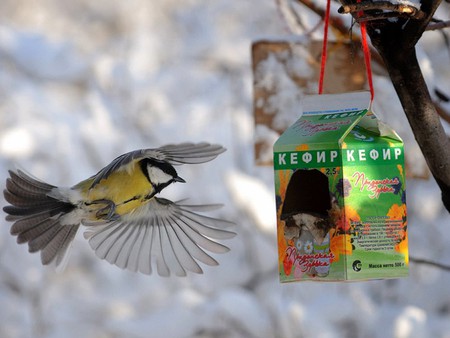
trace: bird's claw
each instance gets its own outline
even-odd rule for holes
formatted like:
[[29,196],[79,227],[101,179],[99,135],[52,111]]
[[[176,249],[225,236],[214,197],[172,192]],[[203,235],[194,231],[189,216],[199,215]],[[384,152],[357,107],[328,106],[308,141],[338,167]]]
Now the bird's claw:
[[116,206],[114,202],[110,200],[106,199],[99,199],[85,204],[88,205],[99,204],[103,204],[107,205],[101,208],[96,211],[95,215],[97,219],[115,220],[120,216],[116,214]]

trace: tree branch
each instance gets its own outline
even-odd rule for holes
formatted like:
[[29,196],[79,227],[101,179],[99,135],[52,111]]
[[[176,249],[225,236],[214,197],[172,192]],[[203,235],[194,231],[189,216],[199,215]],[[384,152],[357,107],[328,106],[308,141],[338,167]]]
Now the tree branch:
[[439,102],[434,102],[435,107],[437,112],[441,118],[449,124],[450,124],[450,113],[445,110],[441,105]]
[[425,30],[428,31],[442,29],[449,27],[450,27],[450,20],[446,21],[443,21],[429,24]]
[[450,266],[448,265],[442,264],[437,262],[424,259],[412,257],[410,257],[409,261],[418,264],[422,264],[431,266],[450,272]]
[[433,103],[436,108],[436,110],[440,117],[449,124],[450,124],[450,112],[447,112],[441,104],[443,102],[450,102],[450,97],[449,97],[438,89],[439,88],[434,88],[434,93],[437,97],[437,100]]

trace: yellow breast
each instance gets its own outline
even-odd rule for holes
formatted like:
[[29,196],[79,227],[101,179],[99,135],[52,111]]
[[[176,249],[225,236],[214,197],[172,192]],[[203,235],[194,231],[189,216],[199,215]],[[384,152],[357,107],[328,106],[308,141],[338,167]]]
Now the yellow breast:
[[[86,204],[101,200],[108,200],[113,202],[116,206],[115,214],[123,215],[128,213],[145,203],[144,198],[154,192],[154,188],[136,164],[135,169],[130,171],[120,170],[114,172],[105,179],[101,180],[97,185],[90,189],[93,179],[89,179],[78,184],[74,188],[79,189],[83,197]],[[98,208],[106,207],[104,203],[97,205],[92,205],[93,207]]]

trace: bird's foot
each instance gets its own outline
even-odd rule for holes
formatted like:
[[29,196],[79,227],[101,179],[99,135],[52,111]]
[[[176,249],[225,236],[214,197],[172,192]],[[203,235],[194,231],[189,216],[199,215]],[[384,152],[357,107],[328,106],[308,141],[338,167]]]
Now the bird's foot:
[[96,200],[89,202],[84,203],[88,206],[93,205],[103,204],[106,206],[99,208],[101,209],[96,209],[95,214],[96,218],[99,219],[114,220],[118,218],[119,217],[116,213],[116,206],[114,202],[110,200],[106,199],[98,199],[100,200]]

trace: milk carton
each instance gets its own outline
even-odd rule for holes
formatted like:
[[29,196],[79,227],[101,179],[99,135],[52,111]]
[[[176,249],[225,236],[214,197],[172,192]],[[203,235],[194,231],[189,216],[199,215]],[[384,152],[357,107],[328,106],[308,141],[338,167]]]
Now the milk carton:
[[303,115],[281,135],[274,145],[275,186],[277,206],[277,227],[280,282],[287,282],[308,280],[327,281],[361,280],[404,277],[408,275],[408,247],[405,190],[404,154],[402,140],[392,129],[377,119],[369,109],[370,95],[367,91],[342,94],[307,96],[303,101]]

